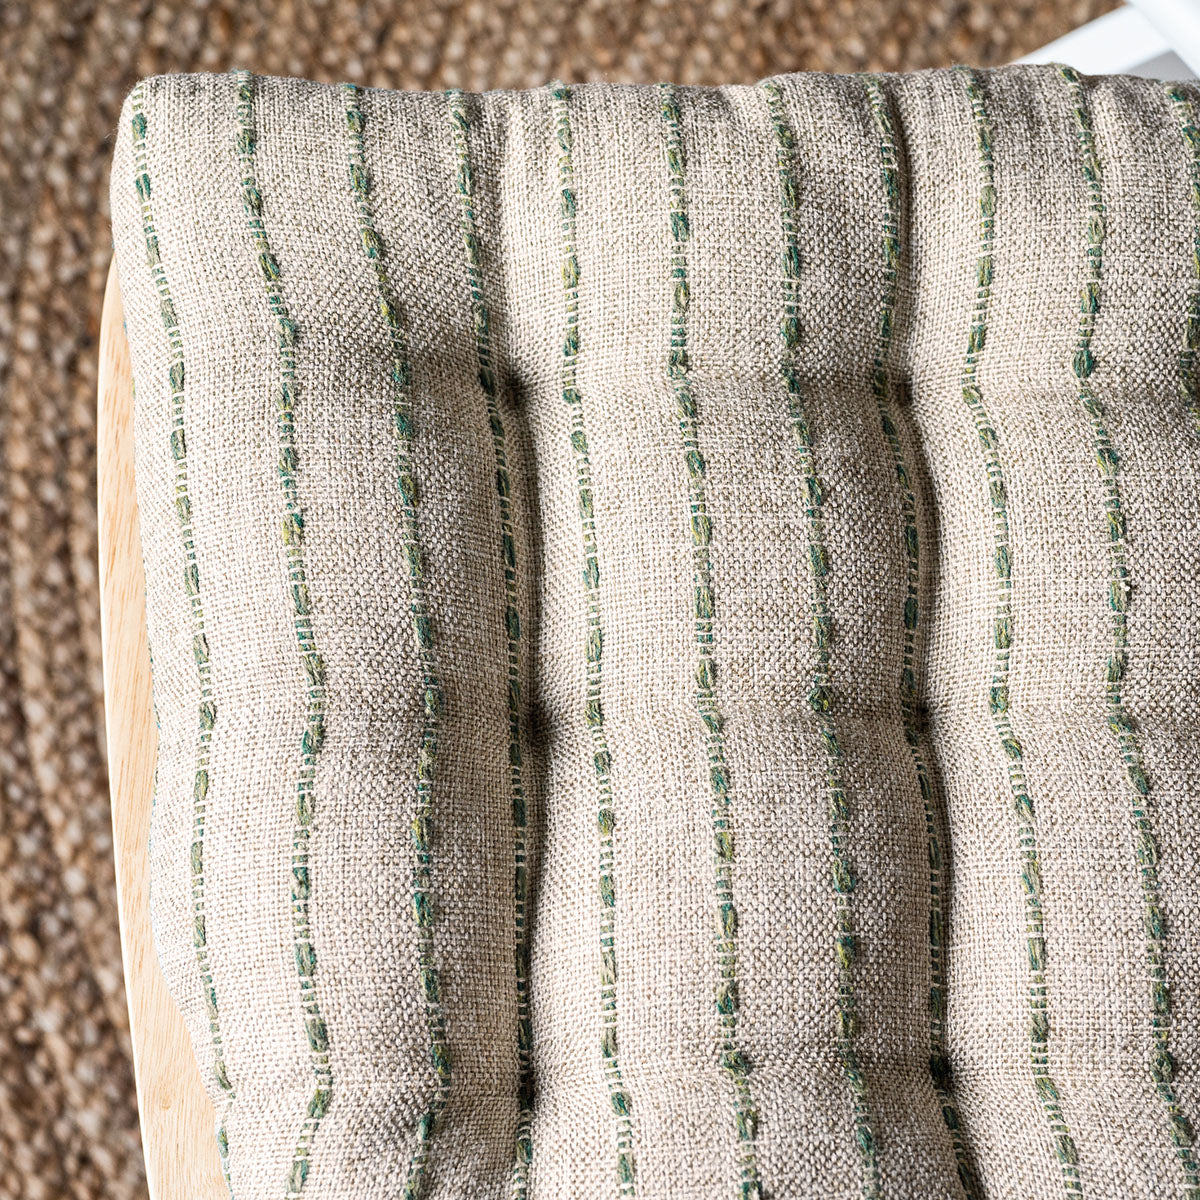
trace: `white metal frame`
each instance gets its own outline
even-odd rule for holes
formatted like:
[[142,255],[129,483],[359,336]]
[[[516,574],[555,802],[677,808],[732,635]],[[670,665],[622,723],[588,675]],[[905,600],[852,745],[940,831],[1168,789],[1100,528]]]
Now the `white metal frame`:
[[1162,79],[1188,79],[1200,77],[1200,0],[1131,0],[1126,5],[1082,26],[1018,61],[1024,63],[1065,62],[1086,74],[1130,74]]

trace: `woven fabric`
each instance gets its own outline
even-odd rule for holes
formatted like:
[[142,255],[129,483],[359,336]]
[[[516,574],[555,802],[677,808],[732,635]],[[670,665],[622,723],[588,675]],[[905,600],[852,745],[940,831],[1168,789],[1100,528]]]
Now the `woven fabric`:
[[114,229],[137,383],[137,467],[160,744],[151,856],[156,944],[218,1114],[217,1142],[236,1197],[377,1197],[1200,1196],[1192,1120],[1200,1100],[1200,957],[1195,552],[1200,513],[1198,180],[1195,96],[1177,87],[1043,67],[879,77],[784,76],[753,87],[583,86],[476,95],[386,92],[238,75],[156,77],[126,102],[113,170]]

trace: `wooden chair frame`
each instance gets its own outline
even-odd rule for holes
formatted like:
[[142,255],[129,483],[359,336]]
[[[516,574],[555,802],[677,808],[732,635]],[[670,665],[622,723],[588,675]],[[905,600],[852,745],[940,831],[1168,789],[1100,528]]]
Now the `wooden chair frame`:
[[144,579],[133,468],[133,382],[115,265],[109,271],[100,329],[98,412],[99,567],[107,740],[120,930],[142,1138],[151,1200],[228,1200],[216,1145],[213,1109],[204,1090],[182,1016],[169,995],[152,942],[148,886],[148,844],[157,744],[144,604]]

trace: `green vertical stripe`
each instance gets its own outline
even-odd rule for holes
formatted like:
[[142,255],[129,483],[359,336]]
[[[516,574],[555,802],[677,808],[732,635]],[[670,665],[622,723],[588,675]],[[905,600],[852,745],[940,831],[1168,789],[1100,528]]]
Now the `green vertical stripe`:
[[447,1103],[452,1077],[451,1054],[441,996],[441,979],[435,956],[432,841],[434,837],[433,797],[444,696],[436,650],[435,628],[430,613],[426,575],[427,565],[419,531],[418,508],[420,489],[413,455],[414,423],[408,343],[401,321],[401,312],[387,264],[387,248],[375,224],[372,197],[372,177],[367,166],[363,134],[367,121],[357,86],[341,84],[345,113],[349,188],[357,215],[361,247],[374,273],[379,311],[387,327],[399,511],[398,533],[407,580],[413,645],[420,668],[421,735],[414,771],[415,805],[410,831],[413,852],[412,881],[412,914],[417,940],[418,985],[428,1033],[434,1089],[430,1103],[417,1122],[418,1140],[412,1155],[403,1193],[405,1200],[416,1200],[427,1178],[430,1144]]
[[198,730],[193,781],[192,830],[190,862],[193,915],[193,941],[211,1042],[213,1079],[227,1098],[218,1120],[216,1135],[225,1179],[230,1182],[226,1120],[229,1105],[237,1098],[227,1068],[207,936],[205,888],[205,853],[211,741],[218,714],[212,688],[210,660],[188,482],[188,462],[185,428],[185,359],[180,326],[163,264],[153,215],[147,151],[146,88],[144,82],[136,87],[131,98],[135,186],[140,204],[148,264],[159,298],[160,312],[170,352],[166,381],[170,406],[169,452],[174,464],[174,507],[179,523],[183,547],[182,583],[190,608],[193,656],[199,685]]
[[1178,357],[1178,390],[1194,432],[1200,435],[1200,381],[1197,376],[1197,352],[1200,348],[1200,128],[1197,124],[1194,104],[1187,90],[1179,84],[1167,84],[1166,93],[1176,111],[1182,136],[1190,156],[1190,193],[1193,212],[1192,251],[1192,285],[1188,294],[1184,342]]
[[1101,302],[1106,219],[1101,172],[1087,92],[1079,73],[1070,67],[1057,68],[1070,93],[1079,145],[1081,172],[1088,191],[1088,215],[1085,231],[1087,275],[1080,297],[1077,340],[1072,363],[1079,399],[1091,425],[1093,457],[1102,487],[1109,570],[1105,599],[1111,623],[1111,642],[1104,670],[1104,689],[1108,721],[1128,784],[1135,854],[1141,882],[1147,982],[1145,1017],[1151,1040],[1150,1077],[1162,1107],[1169,1138],[1175,1149],[1188,1197],[1200,1197],[1200,1173],[1193,1150],[1194,1134],[1173,1086],[1175,1066],[1169,1047],[1171,1018],[1170,987],[1165,961],[1164,940],[1166,933],[1157,868],[1160,851],[1151,809],[1151,786],[1143,766],[1136,724],[1123,698],[1122,687],[1129,664],[1128,620],[1135,591],[1131,580],[1126,540],[1127,528],[1120,483],[1121,460],[1105,423],[1106,410],[1092,383],[1096,362],[1091,343]]
[[282,293],[280,266],[271,249],[262,219],[263,201],[255,176],[255,80],[249,71],[236,72],[236,150],[240,171],[240,195],[251,241],[263,283],[265,299],[275,327],[279,380],[274,397],[277,411],[278,471],[283,503],[281,530],[287,561],[290,610],[297,643],[299,671],[307,689],[306,717],[298,754],[291,861],[291,907],[295,959],[305,1031],[315,1086],[303,1116],[285,1192],[290,1199],[299,1196],[308,1177],[313,1141],[333,1096],[328,1033],[317,998],[317,959],[310,928],[310,844],[315,806],[314,781],[317,758],[325,735],[326,669],[314,634],[303,547],[307,531],[296,478],[300,459],[295,433],[296,371],[295,350],[298,334]]
[[882,429],[891,453],[901,496],[901,510],[907,565],[903,625],[903,657],[900,682],[900,704],[904,731],[923,804],[929,872],[929,952],[930,956],[929,1061],[932,1083],[949,1136],[963,1193],[970,1200],[980,1197],[980,1188],[954,1096],[945,1030],[947,987],[945,963],[947,929],[943,858],[934,810],[933,790],[922,744],[922,724],[917,701],[918,688],[916,642],[919,621],[920,551],[915,497],[911,474],[898,432],[891,401],[890,355],[902,250],[900,231],[900,185],[896,139],[888,102],[876,77],[866,77],[864,85],[879,138],[881,180],[884,202],[881,247],[883,279],[871,380]]
[[576,241],[576,197],[572,156],[573,136],[570,115],[571,90],[558,82],[549,85],[559,170],[559,199],[565,320],[560,381],[570,423],[569,437],[576,468],[577,497],[583,555],[582,579],[586,608],[584,647],[586,686],[584,718],[592,741],[592,760],[598,797],[599,893],[600,1059],[616,1125],[616,1180],[620,1196],[635,1195],[636,1171],[631,1113],[632,1100],[621,1073],[617,1035],[618,957],[615,935],[617,892],[613,835],[618,815],[611,782],[611,759],[601,698],[603,635],[600,607],[598,544],[594,513],[594,493],[585,420],[585,403],[576,381],[580,349],[579,300],[580,269]]
[[855,1141],[860,1159],[863,1195],[873,1200],[882,1195],[876,1135],[866,1077],[858,1057],[859,1022],[856,1007],[855,964],[860,948],[855,928],[853,899],[857,883],[848,846],[850,809],[842,778],[843,755],[835,718],[837,707],[831,661],[835,625],[828,601],[828,578],[833,567],[824,535],[824,485],[816,469],[812,432],[805,404],[805,385],[798,356],[801,339],[798,284],[801,265],[798,233],[799,189],[794,164],[794,135],[786,116],[782,91],[776,80],[762,82],[774,139],[784,241],[781,265],[783,292],[780,331],[783,349],[779,370],[787,392],[789,413],[801,479],[799,500],[807,517],[810,590],[810,631],[815,659],[808,698],[824,750],[831,875],[836,924],[833,952],[837,985],[833,1024],[837,1058],[851,1098]]
[[522,770],[519,597],[517,583],[517,560],[505,429],[498,403],[498,386],[490,339],[490,314],[484,298],[472,167],[468,137],[469,118],[464,94],[455,88],[447,93],[449,115],[458,167],[457,180],[466,271],[475,334],[479,384],[485,400],[493,448],[500,528],[499,563],[504,580],[507,693],[509,728],[508,767],[513,833],[514,873],[514,953],[517,1017],[518,1108],[511,1190],[514,1200],[522,1200],[527,1195],[529,1166],[532,1160],[532,1032],[528,976],[530,952],[527,907],[527,815]]
[[996,606],[993,623],[993,671],[987,701],[1004,761],[1011,793],[1021,864],[1019,878],[1025,905],[1024,943],[1028,961],[1030,1021],[1030,1064],[1035,1093],[1046,1118],[1067,1194],[1082,1195],[1077,1149],[1061,1108],[1058,1089],[1050,1073],[1048,1044],[1050,1035],[1049,997],[1045,974],[1046,952],[1037,822],[1026,778],[1023,747],[1014,730],[1009,711],[1010,656],[1014,636],[1012,594],[1013,551],[1011,546],[1005,478],[996,429],[989,415],[978,380],[978,372],[985,348],[992,282],[997,198],[994,179],[993,134],[980,78],[974,70],[959,68],[971,110],[978,157],[980,239],[975,271],[976,294],[961,381],[961,394],[973,418],[983,457],[995,547],[991,566],[996,588]]
[[698,413],[691,382],[687,340],[689,289],[687,246],[690,234],[685,181],[686,162],[681,133],[681,116],[675,88],[660,83],[660,111],[666,128],[665,151],[669,190],[670,274],[671,316],[666,376],[673,390],[688,488],[688,517],[691,536],[693,612],[697,653],[695,702],[702,725],[708,765],[715,874],[715,930],[719,982],[713,999],[720,1037],[720,1063],[733,1088],[740,1197],[755,1200],[762,1195],[755,1143],[758,1118],[750,1087],[751,1065],[737,1039],[739,1014],[737,934],[738,917],[733,891],[732,868],[734,858],[733,787],[725,750],[722,716],[715,697],[716,663],[714,652],[715,590],[710,552],[712,528],[705,497],[706,464],[698,442]]

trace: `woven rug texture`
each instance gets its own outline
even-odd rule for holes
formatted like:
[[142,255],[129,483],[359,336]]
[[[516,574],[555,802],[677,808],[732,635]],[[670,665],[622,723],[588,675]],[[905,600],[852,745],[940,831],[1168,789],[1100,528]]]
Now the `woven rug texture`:
[[966,61],[987,67],[1012,60],[1111,8],[1114,0],[626,0],[460,0],[342,3],[337,0],[290,0],[260,5],[222,0],[70,2],[0,2],[0,433],[0,1200],[126,1199],[145,1195],[117,930],[104,747],[96,552],[95,390],[98,323],[110,248],[106,192],[114,128],[124,95],[140,75],[244,67],[260,72],[398,88],[516,88],[563,80],[746,82],[788,70],[908,70]]

